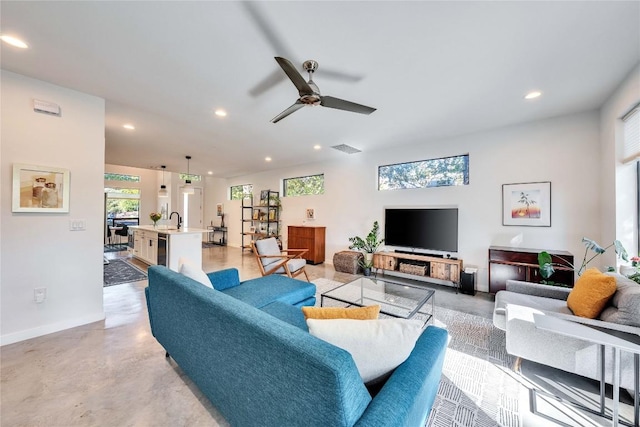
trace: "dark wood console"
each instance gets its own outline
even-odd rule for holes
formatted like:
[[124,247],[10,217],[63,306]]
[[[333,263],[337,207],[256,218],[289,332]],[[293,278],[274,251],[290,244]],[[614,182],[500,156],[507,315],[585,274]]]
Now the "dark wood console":
[[[518,280],[537,283],[541,283],[543,279],[540,275],[538,260],[538,255],[543,249],[515,248],[511,247],[491,246],[489,250],[489,292],[493,293],[506,289],[506,280]],[[549,280],[572,287],[574,283],[574,271],[571,267],[559,266],[554,265],[555,272]],[[574,265],[574,257],[570,252],[564,251],[558,251],[546,250],[552,257],[555,264],[560,258],[565,260]]]

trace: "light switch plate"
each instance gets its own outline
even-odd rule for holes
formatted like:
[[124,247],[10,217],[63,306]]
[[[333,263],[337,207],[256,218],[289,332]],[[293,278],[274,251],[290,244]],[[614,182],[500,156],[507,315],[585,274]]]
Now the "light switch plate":
[[83,219],[73,219],[69,221],[69,227],[70,231],[85,231],[86,227],[86,221]]

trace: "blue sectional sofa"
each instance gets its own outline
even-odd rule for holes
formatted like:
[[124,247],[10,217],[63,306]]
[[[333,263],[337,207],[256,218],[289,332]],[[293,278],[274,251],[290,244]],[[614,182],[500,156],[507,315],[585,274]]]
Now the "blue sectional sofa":
[[368,392],[349,353],[309,334],[299,305],[312,304],[316,299],[307,295],[315,292],[315,285],[279,276],[270,276],[239,283],[235,268],[208,274],[215,289],[209,288],[187,277],[161,266],[153,266],[148,269],[149,286],[145,289],[152,333],[157,340],[228,421],[233,426],[423,426],[433,403],[439,385],[448,336],[445,330],[429,325],[421,335],[408,359],[396,369],[373,399]]

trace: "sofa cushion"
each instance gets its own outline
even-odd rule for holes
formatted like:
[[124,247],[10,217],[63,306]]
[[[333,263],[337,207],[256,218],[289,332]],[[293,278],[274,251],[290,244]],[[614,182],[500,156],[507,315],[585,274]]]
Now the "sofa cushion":
[[567,305],[576,316],[594,319],[602,312],[609,300],[616,291],[616,281],[613,277],[603,274],[595,268],[590,268],[583,273],[577,281],[567,300]]
[[283,321],[299,328],[308,333],[308,328],[303,314],[300,308],[287,303],[284,303],[280,301],[275,301],[260,308],[263,311]]
[[213,286],[206,273],[200,268],[185,258],[181,257],[179,260],[179,273],[180,273],[208,287],[213,288]]
[[616,280],[616,291],[611,300],[609,307],[606,307],[600,315],[600,319],[604,321],[627,325],[631,326],[640,327],[640,284],[620,275],[615,274],[611,274]]
[[302,311],[304,315],[305,319],[336,319],[341,318],[345,319],[366,320],[373,320],[377,319],[380,311],[380,305],[371,305],[373,306],[357,307],[351,307],[347,308],[343,307],[302,307]]
[[259,308],[275,301],[279,301],[295,305],[301,301],[314,297],[316,290],[316,286],[312,283],[277,275],[276,274],[245,281],[239,286],[223,289],[222,292],[253,306]]
[[406,360],[410,354],[422,332],[422,322],[417,320],[395,319],[368,320],[338,319],[322,320],[318,319],[306,319],[311,334],[349,352],[353,359],[364,382],[369,382],[385,375]]

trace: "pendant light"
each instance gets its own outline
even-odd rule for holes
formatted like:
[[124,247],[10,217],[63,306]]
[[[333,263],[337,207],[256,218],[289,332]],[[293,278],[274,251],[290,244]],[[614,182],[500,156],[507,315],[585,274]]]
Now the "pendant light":
[[162,171],[162,184],[159,191],[158,192],[158,197],[168,197],[168,192],[164,183],[164,174],[166,167],[165,165],[161,165]]
[[187,161],[188,163],[188,167],[187,178],[185,181],[185,185],[183,188],[183,193],[189,195],[191,195],[195,193],[195,192],[190,179],[190,169],[189,167],[191,156],[186,156]]

